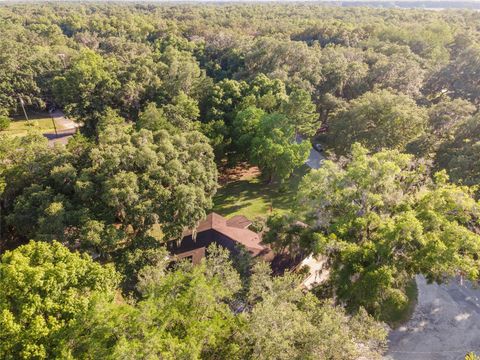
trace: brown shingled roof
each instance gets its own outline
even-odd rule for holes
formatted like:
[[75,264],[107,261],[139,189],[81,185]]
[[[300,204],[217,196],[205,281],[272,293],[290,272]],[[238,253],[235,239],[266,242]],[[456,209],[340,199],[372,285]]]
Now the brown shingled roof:
[[195,230],[187,230],[183,232],[183,237],[191,235],[195,232],[196,234],[210,230],[214,230],[243,245],[251,252],[253,256],[256,256],[263,252],[270,252],[270,248],[268,246],[261,244],[261,237],[256,233],[247,228],[251,223],[245,216],[235,216],[228,220],[220,215],[212,212],[202,221],[198,225]]
[[[170,250],[173,254],[180,256],[180,259],[186,257],[191,257],[194,264],[198,264],[205,255],[205,250],[210,243],[217,241],[221,244],[225,237],[231,240],[230,243],[235,242],[243,245],[250,254],[254,257],[258,257],[271,263],[273,273],[277,275],[282,274],[287,270],[293,270],[304,258],[300,256],[292,256],[286,253],[274,253],[268,245],[262,243],[260,235],[248,229],[248,227],[251,223],[246,217],[238,215],[233,217],[228,220],[220,215],[215,213],[210,213],[195,229],[185,230],[180,241],[173,240],[169,242]],[[231,247],[224,243],[223,245],[231,250]],[[304,226],[300,222],[298,226]]]
[[245,229],[249,227],[252,223],[249,219],[242,215],[236,215],[231,218],[227,220],[227,225],[233,227]]

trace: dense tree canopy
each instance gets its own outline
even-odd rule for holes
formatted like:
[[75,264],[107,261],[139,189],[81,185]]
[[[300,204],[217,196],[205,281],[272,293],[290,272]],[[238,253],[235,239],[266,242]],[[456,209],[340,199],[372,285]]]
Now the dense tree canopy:
[[48,240],[55,239],[68,241],[73,244],[80,241],[82,246],[104,255],[116,249],[118,245],[131,243],[146,236],[154,224],[160,224],[166,236],[178,236],[185,226],[192,226],[205,216],[205,210],[211,207],[211,199],[216,189],[216,172],[212,150],[204,136],[196,131],[170,132],[161,128],[155,132],[145,129],[135,130],[129,125],[115,122],[124,121],[110,112],[106,119],[107,125],[101,130],[95,143],[89,142],[80,137],[71,141],[67,149],[60,147],[50,148],[43,139],[34,137],[19,138],[11,140],[3,139],[5,148],[2,175],[5,186],[2,196],[9,233],[26,239],[33,238]]
[[306,140],[296,144],[294,127],[284,114],[275,114],[266,115],[261,118],[259,125],[251,141],[251,159],[252,163],[257,165],[261,168],[263,173],[270,179],[277,177],[282,180],[288,178],[294,169],[302,165],[307,159],[310,149],[310,145]]
[[53,86],[53,91],[57,102],[64,107],[67,114],[76,119],[86,122],[85,129],[90,132],[95,130],[95,124],[91,123],[108,107],[114,105],[114,100],[116,93],[120,88],[120,84],[116,77],[115,71],[116,63],[114,60],[108,60],[91,50],[85,49],[77,57],[73,59],[70,67],[63,76],[59,76],[54,79]]
[[[4,359],[76,358],[81,359],[99,358],[106,359],[149,357],[171,359],[183,358],[196,359],[266,359],[279,358],[312,359],[316,358],[341,359],[347,354],[353,357],[365,356],[371,359],[379,358],[385,346],[385,329],[362,311],[352,317],[330,303],[322,303],[311,294],[303,294],[298,285],[298,277],[291,275],[272,278],[267,263],[259,263],[252,269],[254,276],[243,286],[226,249],[213,246],[209,247],[209,257],[196,267],[182,262],[173,269],[166,269],[166,262],[143,268],[140,272],[138,287],[141,297],[138,302],[127,302],[119,296],[114,300],[113,296],[118,277],[111,267],[94,263],[89,257],[73,253],[57,242],[50,243],[33,242],[3,255],[0,262],[0,273],[3,279],[0,289],[0,322],[2,329],[0,351]],[[242,314],[235,310],[247,304],[246,309]]]
[[[168,271],[160,267],[151,267],[144,270],[141,285],[144,297],[135,305],[100,302],[93,304],[70,331],[66,351],[79,358],[101,357],[107,359],[136,356],[172,359],[180,357],[210,359],[224,358],[235,359],[312,359],[316,358],[341,359],[346,353],[353,357],[364,355],[372,359],[378,358],[384,348],[385,330],[363,311],[350,319],[341,309],[327,303],[321,303],[310,294],[304,295],[298,287],[298,278],[291,275],[283,277],[271,278],[268,264],[260,263],[254,266],[249,288],[241,291],[241,282],[225,249],[209,248],[210,255],[205,262],[198,266],[183,264],[176,269]],[[244,292],[252,309],[238,315],[228,304],[240,307]]]
[[447,169],[453,180],[468,185],[479,185],[480,176],[479,157],[480,135],[480,117],[477,115],[473,117],[465,119],[457,128],[452,137],[443,143],[440,147],[436,158],[438,166]]
[[50,359],[59,355],[56,351],[61,339],[60,333],[67,327],[71,325],[77,316],[87,311],[94,299],[112,301],[119,278],[112,266],[103,266],[92,261],[89,256],[71,252],[57,241],[50,244],[33,241],[12,251],[7,251],[0,259],[0,330],[0,355],[2,359]]
[[339,154],[343,154],[347,152],[352,143],[359,142],[368,148],[374,150],[385,148],[402,150],[410,142],[422,134],[427,121],[425,110],[417,106],[413,100],[405,95],[392,93],[386,90],[367,93],[349,103],[346,108],[339,111],[331,121],[331,126],[328,135],[328,140]]
[[[476,107],[467,100],[445,98],[430,107],[428,113],[428,121],[425,133],[415,140],[408,144],[407,149],[411,152],[418,155],[426,157],[431,157],[436,155],[441,156],[441,151],[439,154],[439,148],[449,143],[465,122],[472,114],[476,112]],[[445,168],[445,164],[441,165]]]
[[[331,6],[324,4],[8,4],[0,5],[0,358],[19,358],[312,359],[379,358],[384,350],[386,330],[377,320],[391,321],[391,314],[408,308],[407,289],[416,273],[438,282],[460,273],[476,280],[479,269],[479,125],[480,19],[476,11],[437,11]],[[256,197],[274,205],[274,184],[281,183],[280,192],[296,193],[298,174],[306,171],[290,213],[273,214],[266,222],[263,240],[278,254],[296,256],[321,253],[327,257],[331,278],[312,292],[300,290],[300,278],[290,273],[272,278],[268,264],[253,262],[244,248],[240,261],[218,247],[210,247],[202,265],[173,264],[164,243],[178,238],[187,227],[193,229],[212,207],[217,186],[217,164],[220,171],[257,166],[266,183],[255,182]],[[48,118],[47,110],[61,110],[79,125],[79,132],[64,145],[50,143],[30,122],[19,136],[7,135],[25,115]],[[327,159],[318,170],[299,169],[312,151],[321,150]],[[227,198],[243,202],[246,182],[241,182]]]
[[[478,103],[475,92],[476,54],[480,38],[473,29],[479,26],[473,12],[423,12],[416,10],[381,10],[310,5],[302,7],[286,5],[189,6],[190,17],[182,16],[187,6],[110,6],[70,4],[50,6],[3,6],[0,12],[2,41],[0,96],[0,114],[17,115],[21,98],[29,109],[40,109],[53,105],[61,106],[72,117],[84,125],[81,130],[89,136],[96,135],[97,124],[111,107],[129,121],[138,122],[140,116],[153,102],[179,129],[194,120],[212,145],[218,164],[226,158],[230,163],[244,159],[249,150],[239,146],[234,121],[238,112],[249,106],[255,106],[268,113],[282,113],[294,124],[296,133],[309,137],[324,128],[335,152],[345,154],[353,142],[358,141],[371,149],[392,148],[403,150],[408,143],[414,141],[408,151],[433,157],[443,139],[422,136],[422,127],[430,130],[424,116],[446,97]],[[225,19],[225,13],[236,15]]]
[[453,97],[466,99],[478,105],[480,100],[480,94],[478,90],[478,84],[476,81],[476,75],[480,71],[479,64],[480,48],[477,43],[467,47],[438,72],[430,81],[428,85],[432,87],[432,90],[443,93],[446,92]]
[[[450,184],[444,172],[435,174],[434,181],[430,181],[425,165],[415,160],[411,156],[394,151],[383,151],[370,155],[366,149],[357,144],[352,149],[351,159],[342,165],[327,160],[321,169],[313,171],[304,178],[300,188],[298,214],[310,227],[302,227],[293,232],[284,226],[276,226],[271,229],[282,234],[289,230],[289,237],[280,236],[288,246],[292,243],[314,252],[321,252],[331,257],[333,268],[330,280],[334,286],[336,294],[352,308],[363,306],[372,314],[388,321],[388,314],[406,303],[405,286],[416,273],[424,274],[429,280],[441,281],[460,272],[473,279],[478,278],[480,239],[476,226],[480,213],[480,204],[475,200],[471,189]],[[275,242],[275,236],[270,235],[270,240]]]

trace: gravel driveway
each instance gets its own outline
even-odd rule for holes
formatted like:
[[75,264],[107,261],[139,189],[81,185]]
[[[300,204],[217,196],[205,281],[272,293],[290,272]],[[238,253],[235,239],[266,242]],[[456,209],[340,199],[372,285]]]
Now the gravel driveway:
[[450,283],[441,285],[433,284],[428,284],[422,276],[417,276],[418,296],[418,303],[411,320],[406,324],[398,329],[391,332],[389,336],[389,349],[386,359],[399,360],[463,360],[466,353],[473,351],[480,355],[480,289],[472,288],[471,284],[465,281],[463,285],[458,281],[453,279]]
[[[313,169],[317,169],[321,167],[322,163],[325,159],[325,157],[319,152],[312,147],[310,150],[310,153],[308,158],[305,163],[307,165],[311,168]],[[305,140],[302,136],[298,135],[297,135],[295,140],[298,143]]]

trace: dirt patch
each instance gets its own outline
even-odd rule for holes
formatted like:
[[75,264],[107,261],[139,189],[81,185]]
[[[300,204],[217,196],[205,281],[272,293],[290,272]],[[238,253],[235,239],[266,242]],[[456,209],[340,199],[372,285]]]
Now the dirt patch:
[[225,185],[235,181],[248,180],[261,175],[261,172],[259,168],[255,166],[251,166],[250,164],[244,162],[239,164],[234,167],[224,168],[219,168],[219,176],[218,181],[220,185]]

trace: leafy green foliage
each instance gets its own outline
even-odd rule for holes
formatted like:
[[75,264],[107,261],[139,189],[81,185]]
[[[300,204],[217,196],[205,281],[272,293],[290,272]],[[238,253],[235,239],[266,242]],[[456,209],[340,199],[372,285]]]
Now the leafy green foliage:
[[11,121],[9,117],[5,116],[0,114],[0,131],[2,131],[8,129],[10,125]]
[[376,54],[378,58],[372,68],[370,75],[370,81],[376,86],[382,88],[400,92],[415,98],[420,95],[420,90],[423,84],[425,75],[425,71],[421,66],[421,60],[414,56],[408,48],[402,52],[396,52],[388,56],[382,53]]
[[72,141],[68,149],[49,147],[43,139],[23,138],[7,141],[3,144],[7,150],[4,154],[3,178],[6,185],[3,195],[6,217],[11,233],[22,238],[36,238],[44,240],[59,239],[78,243],[83,247],[105,256],[116,250],[120,244],[140,244],[154,224],[160,223],[166,237],[176,236],[187,226],[192,226],[205,216],[205,210],[212,206],[211,199],[216,189],[216,171],[211,148],[203,135],[195,131],[168,133],[164,128],[153,133],[145,129],[135,130],[129,125],[110,119],[98,136],[98,143],[94,145],[80,140]]
[[282,180],[289,177],[293,173],[294,169],[299,167],[307,160],[310,149],[310,144],[306,140],[299,143],[295,143],[295,136],[294,127],[286,116],[281,114],[272,114],[262,117],[257,130],[251,141],[251,162],[259,166],[263,174],[271,181],[275,176]]
[[64,76],[60,76],[54,79],[53,90],[56,97],[60,104],[64,105],[67,114],[74,118],[85,122],[84,126],[88,133],[92,133],[95,129],[95,117],[109,106],[114,105],[114,100],[115,92],[120,88],[120,84],[116,78],[115,73],[116,62],[110,59],[106,59],[93,51],[85,49],[72,62],[70,69],[66,72]]
[[71,252],[57,241],[50,244],[31,241],[30,243],[3,254],[0,261],[0,276],[2,280],[0,284],[0,355],[3,359],[47,359],[59,356],[57,349],[61,332],[72,323],[75,318],[86,311],[94,299],[112,301],[119,278],[112,266],[102,266],[92,261],[90,257]]
[[479,115],[474,116],[461,122],[451,138],[446,141],[440,146],[435,159],[438,167],[446,169],[453,180],[466,185],[475,186],[479,185],[480,174],[478,165],[480,160],[479,156],[480,136],[480,130]]
[[411,156],[394,151],[384,151],[371,155],[360,144],[352,147],[352,158],[343,166],[327,160],[322,168],[306,175],[300,187],[299,195],[300,215],[311,225],[313,233],[307,246],[305,240],[299,244],[311,251],[322,252],[330,256],[333,262],[332,282],[335,286],[337,295],[352,309],[362,306],[378,318],[389,319],[386,309],[400,307],[406,302],[405,287],[410,279],[417,273],[423,274],[431,281],[441,281],[460,272],[472,279],[478,278],[478,256],[480,237],[475,226],[480,214],[480,205],[473,197],[472,189],[450,184],[445,173],[436,173],[434,182],[430,181],[424,165],[413,160]]
[[[1,55],[0,60],[1,65],[0,74],[0,112],[6,115],[14,113],[19,108],[22,100],[26,106],[37,110],[42,109],[45,105],[45,98],[48,98],[49,89],[53,77],[58,73],[60,60],[52,50],[48,43],[44,43],[36,36],[29,36],[30,31],[21,26],[10,24],[12,19],[1,25],[0,30],[2,34],[0,42]],[[47,36],[52,36],[51,41],[55,42],[53,34],[51,33]],[[59,30],[55,25],[51,25],[51,28]]]
[[[247,149],[247,150],[252,148],[252,142],[258,128],[262,119],[266,114],[263,110],[253,106],[250,106],[246,108],[239,111],[233,121],[233,128],[234,140],[236,148],[241,149]],[[239,156],[246,157],[248,160],[248,154],[240,153]]]
[[407,149],[416,154],[429,157],[438,153],[439,148],[446,145],[446,143],[450,143],[455,134],[463,123],[476,111],[476,107],[468,101],[460,99],[453,99],[445,98],[436,104],[431,106],[428,112],[428,124],[424,135],[419,138],[408,145]]
[[149,103],[144,110],[139,115],[138,121],[135,123],[138,129],[144,128],[153,131],[157,131],[162,129],[166,130],[170,133],[175,133],[193,130],[199,127],[198,116],[199,118],[199,110],[197,102],[186,95],[186,94],[182,93],[174,98],[171,104],[165,105],[161,107],[156,106],[154,103]]
[[298,279],[292,275],[286,275],[282,277],[270,278],[268,265],[259,262],[253,269],[249,294],[249,300],[255,304],[248,315],[243,337],[246,344],[246,355],[242,358],[263,359],[313,359],[317,358],[332,359],[354,358],[360,356],[372,359],[379,359],[385,345],[384,341],[386,333],[385,329],[362,310],[353,317],[348,317],[343,311],[329,303],[322,303],[310,293],[302,294],[298,288]]
[[[68,317],[75,326],[47,336],[44,349],[31,347],[22,356],[105,358],[153,357],[172,358],[279,358],[310,359],[377,358],[382,351],[384,332],[362,311],[350,318],[342,310],[300,293],[294,277],[271,278],[266,267],[256,266],[252,280],[245,260],[240,281],[223,251],[211,248],[212,257],[197,270],[183,264],[173,271],[167,269],[168,258],[150,231],[157,224],[164,239],[178,236],[184,227],[194,227],[211,206],[216,187],[216,163],[225,165],[246,161],[261,168],[264,178],[282,183],[307,159],[311,136],[324,138],[337,155],[346,155],[355,141],[373,151],[388,149],[409,152],[435,160],[436,169],[446,169],[457,184],[478,185],[477,116],[472,117],[479,102],[478,86],[479,20],[474,12],[381,11],[364,8],[349,9],[319,5],[267,4],[221,6],[165,5],[25,4],[0,8],[0,116],[16,118],[24,102],[27,111],[59,107],[80,124],[83,135],[71,138],[67,147],[49,147],[45,138],[28,133],[24,138],[0,138],[1,248],[14,248],[32,238],[43,241],[57,240],[115,263],[125,276],[121,289],[139,298],[138,303],[97,299],[88,302],[89,312]],[[295,221],[299,216],[278,215],[267,221],[270,231],[265,238],[276,250],[323,252],[329,256],[333,266],[330,287],[351,311],[363,307],[383,320],[406,306],[407,285],[416,272],[438,281],[461,271],[473,278],[477,277],[478,206],[472,197],[474,189],[448,184],[442,172],[431,182],[424,162],[391,150],[369,156],[364,148],[355,147],[352,159],[329,163],[305,178],[300,194],[299,214],[308,227]],[[227,184],[216,206],[226,213],[244,211],[263,216],[272,206],[283,210],[294,207],[292,192],[254,181]]]
[[[298,278],[291,275],[283,277],[272,278],[268,264],[261,262],[254,266],[253,274],[244,291],[239,292],[241,285],[238,274],[234,269],[227,250],[212,245],[208,249],[208,259],[198,266],[182,263],[173,270],[166,270],[164,265],[146,268],[142,273],[143,298],[135,304],[99,302],[93,303],[88,312],[78,318],[74,326],[65,334],[70,341],[64,342],[63,352],[72,354],[76,358],[95,358],[114,359],[120,357],[147,357],[207,359],[227,358],[232,359],[267,359],[292,357],[296,359],[340,359],[347,354],[352,357],[363,356],[373,359],[379,358],[384,349],[386,332],[383,327],[362,311],[354,317],[349,317],[340,309],[329,303],[322,303],[310,294],[304,295],[298,286]],[[248,306],[243,302],[244,293],[248,298]]]
[[[168,359],[183,358],[238,358],[239,345],[231,341],[234,332],[239,330],[243,322],[242,318],[237,319],[225,301],[231,299],[239,285],[239,278],[225,257],[224,250],[211,249],[212,255],[208,262],[194,267],[183,263],[175,271],[165,271],[163,267],[144,269],[143,274],[143,299],[135,305],[121,304],[96,304],[84,318],[80,319],[73,331],[69,336],[71,340],[68,344],[75,357],[82,358],[100,357],[107,359],[114,359],[120,356],[135,357],[159,357]],[[150,276],[159,271],[164,275],[158,276]]]
[[480,46],[476,43],[473,44],[469,44],[462,49],[463,51],[442,68],[431,78],[427,85],[432,92],[441,93],[446,92],[452,96],[466,99],[477,105],[479,104],[480,96],[475,80],[475,76],[471,76],[479,72],[479,64],[478,59],[480,55]]
[[382,90],[365,94],[349,103],[345,109],[339,111],[331,122],[331,130],[328,134],[328,140],[338,153],[345,154],[353,142],[360,142],[369,149],[378,150],[385,148],[402,150],[411,141],[423,133],[426,122],[426,115],[425,110],[417,106],[413,100],[405,95],[392,93],[386,90]]
[[322,94],[332,94],[337,97],[347,99],[351,99],[356,97],[363,93],[366,89],[366,82],[368,74],[368,66],[364,60],[364,56],[361,52],[354,48],[342,47],[326,47],[322,52],[321,65],[323,80],[317,90]]
[[281,111],[292,121],[296,133],[305,136],[313,136],[319,127],[315,104],[312,103],[310,94],[304,90],[294,90],[289,94],[289,98]]
[[282,253],[286,251],[293,255],[297,255],[302,254],[305,247],[308,247],[311,241],[311,235],[307,228],[307,225],[296,220],[295,216],[290,213],[282,214],[276,213],[268,217],[266,225],[268,230],[262,238],[262,241],[272,246],[277,252]]

